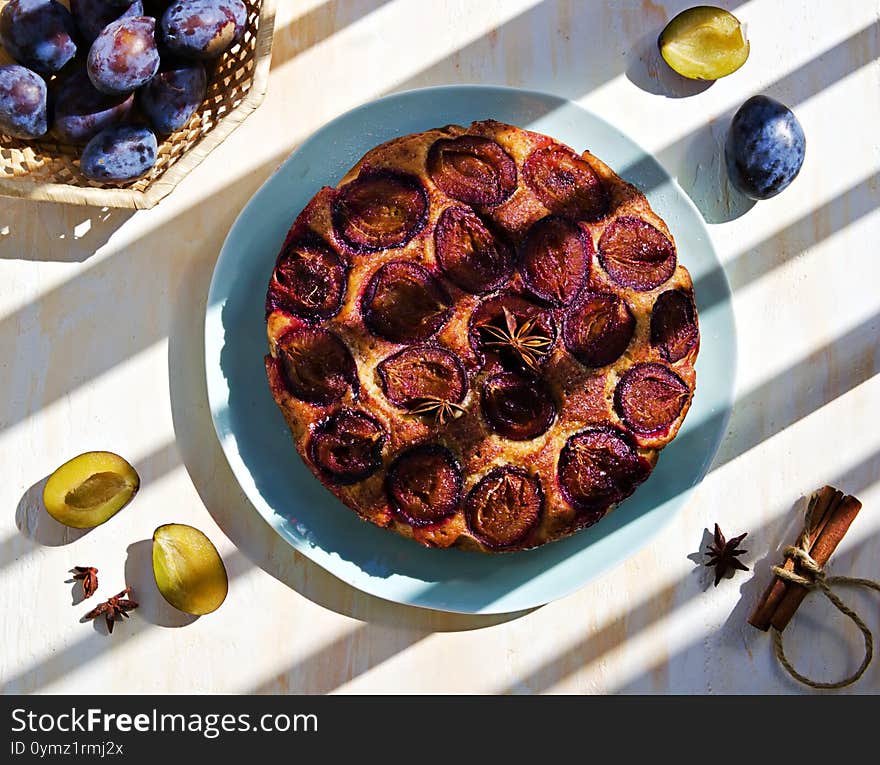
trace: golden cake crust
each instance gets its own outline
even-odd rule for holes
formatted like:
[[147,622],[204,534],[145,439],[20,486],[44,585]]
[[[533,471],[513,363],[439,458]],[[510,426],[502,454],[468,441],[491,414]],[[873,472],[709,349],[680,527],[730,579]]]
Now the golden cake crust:
[[[268,352],[266,366],[272,395],[287,420],[300,456],[324,485],[364,519],[430,546],[458,546],[489,552],[531,548],[596,522],[639,484],[655,465],[660,450],[675,437],[692,401],[699,340],[690,274],[678,261],[672,234],[642,194],[589,152],[579,155],[600,180],[592,200],[602,210],[574,209],[566,195],[590,174],[571,164],[572,150],[546,136],[494,121],[483,121],[466,128],[454,125],[396,138],[371,150],[334,187],[320,189],[293,224],[270,282],[267,304]],[[419,264],[436,279],[450,303],[439,329],[420,340],[390,340],[365,318],[364,305],[373,300],[370,284],[382,266],[403,261]],[[512,260],[510,277],[481,294],[466,291],[450,279],[437,251],[438,221],[450,207],[474,213]],[[421,415],[388,399],[382,362],[411,347],[424,360],[438,347],[455,355],[465,376],[465,393],[438,423],[436,409]],[[529,237],[539,222],[566,232],[574,225],[588,254],[582,287],[556,304],[523,276]],[[500,295],[525,300],[552,328],[552,346],[532,368],[517,355],[491,352],[486,344],[495,336],[474,318],[477,308]],[[415,517],[402,509],[389,477],[399,457],[417,446],[443,446],[460,469],[458,481],[433,487],[426,503],[447,508],[442,518]],[[386,214],[417,229],[408,241],[385,248],[363,247],[344,232],[352,214],[340,201],[345,189],[362,176],[383,178],[406,179],[400,193],[410,208],[372,207],[352,225],[353,237]],[[548,394],[556,411],[548,428],[526,440],[512,440],[487,420],[485,395],[496,375],[507,375],[512,385],[537,386]],[[303,357],[286,352],[293,340],[315,330],[332,332],[349,350],[356,369],[325,396],[303,396],[290,381]],[[351,410],[363,414],[377,426],[369,459],[360,441],[365,475],[339,478],[316,462],[316,432],[325,432],[336,415]],[[345,293],[319,317],[286,298],[298,289],[280,269],[300,242],[316,242],[331,253],[314,262],[326,270],[330,263]],[[587,366],[569,350],[568,323],[577,310],[586,338],[597,338],[602,355],[617,336],[609,315],[632,327],[624,352],[602,367]],[[449,195],[460,170],[495,179],[504,199],[483,205]],[[335,359],[335,346],[319,345],[310,356]],[[665,411],[675,413],[670,423],[651,429]],[[493,165],[498,154],[491,141],[510,159]],[[436,146],[449,148],[448,159],[439,160]],[[468,154],[471,138],[481,140],[475,154]],[[606,465],[619,451],[623,466]],[[603,301],[612,301],[618,314],[607,313]],[[397,266],[387,273],[409,273]]]

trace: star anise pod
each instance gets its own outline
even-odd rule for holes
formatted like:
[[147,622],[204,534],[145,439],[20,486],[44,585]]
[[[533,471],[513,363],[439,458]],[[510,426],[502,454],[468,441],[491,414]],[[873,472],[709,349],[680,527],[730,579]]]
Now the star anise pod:
[[433,419],[436,425],[442,426],[446,424],[449,420],[458,418],[464,414],[466,410],[458,404],[436,397],[425,397],[417,400],[414,407],[409,410],[410,415],[417,415],[426,416]]
[[552,343],[552,338],[539,334],[536,326],[537,320],[534,316],[518,324],[515,316],[504,306],[503,311],[505,326],[501,328],[491,324],[480,324],[478,329],[494,339],[484,343],[486,347],[494,347],[513,351],[530,370],[538,371],[538,361],[540,357],[547,354]]
[[79,580],[82,584],[83,598],[88,599],[95,593],[98,587],[98,569],[94,567],[75,566],[71,571],[73,574],[73,580]]
[[721,579],[728,571],[735,570],[749,571],[748,567],[738,560],[738,556],[746,553],[746,550],[736,549],[748,533],[744,533],[727,541],[716,522],[714,530],[714,540],[707,550],[708,560],[705,565],[715,567],[715,577],[714,586],[717,586]]
[[131,593],[131,587],[126,587],[123,591],[105,601],[87,614],[84,619],[94,619],[102,615],[104,615],[107,624],[108,632],[112,633],[115,621],[128,617],[128,612],[138,607],[138,603],[132,599],[128,597]]

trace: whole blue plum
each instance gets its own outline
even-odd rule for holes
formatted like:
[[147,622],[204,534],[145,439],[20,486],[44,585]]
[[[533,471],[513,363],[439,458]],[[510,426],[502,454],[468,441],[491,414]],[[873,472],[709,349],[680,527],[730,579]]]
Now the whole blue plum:
[[92,138],[85,147],[81,159],[81,170],[89,179],[107,183],[120,183],[134,180],[146,174],[156,163],[158,148],[157,137],[148,127],[136,125],[121,125],[105,129]]
[[91,45],[101,32],[112,22],[122,17],[144,16],[144,8],[142,0],[122,0],[116,3],[105,0],[70,0],[70,8],[77,27],[83,39]]
[[105,128],[122,123],[126,119],[134,104],[134,94],[112,96],[102,93],[95,88],[84,69],[80,69],[70,76],[61,86],[55,101],[53,131],[60,140],[70,143],[85,143]]
[[146,84],[158,72],[160,60],[155,37],[155,18],[140,16],[120,18],[110,24],[101,32],[92,45],[88,56],[87,69],[93,84],[99,91],[111,95],[127,94]]
[[204,65],[198,61],[164,63],[158,73],[139,93],[141,108],[148,117],[154,129],[159,133],[166,134],[172,133],[187,124],[206,96],[207,79]]
[[32,139],[44,135],[47,130],[47,89],[45,81],[34,72],[20,65],[0,66],[0,132],[17,138]]
[[74,57],[77,51],[74,22],[67,8],[54,0],[10,0],[0,13],[0,42],[9,54],[21,64],[41,74],[50,75],[58,71]]
[[218,57],[236,42],[243,34],[247,18],[247,10],[242,0],[186,0],[178,2],[173,2],[163,14],[161,24],[164,42],[168,49],[174,53],[187,57],[201,59],[210,59]]
[[730,182],[741,192],[752,199],[761,200],[771,198],[786,188],[796,177],[804,161],[806,141],[802,127],[793,112],[781,103],[771,98],[759,95],[748,99],[735,114],[728,133],[725,146],[725,157]]

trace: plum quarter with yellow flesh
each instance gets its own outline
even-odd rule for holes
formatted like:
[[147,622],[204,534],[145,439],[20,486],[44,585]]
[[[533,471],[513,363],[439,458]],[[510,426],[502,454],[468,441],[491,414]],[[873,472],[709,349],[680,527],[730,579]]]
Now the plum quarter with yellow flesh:
[[154,577],[159,590],[167,602],[179,610],[194,615],[204,615],[215,611],[225,600],[228,590],[228,576],[222,560],[215,547],[204,533],[193,527],[182,524],[167,524],[157,528],[153,534],[152,557]]
[[92,528],[104,523],[130,502],[139,489],[140,479],[134,468],[123,458],[111,452],[96,451],[82,454],[65,463],[52,473],[44,487],[43,498],[47,512],[60,523],[73,528]]

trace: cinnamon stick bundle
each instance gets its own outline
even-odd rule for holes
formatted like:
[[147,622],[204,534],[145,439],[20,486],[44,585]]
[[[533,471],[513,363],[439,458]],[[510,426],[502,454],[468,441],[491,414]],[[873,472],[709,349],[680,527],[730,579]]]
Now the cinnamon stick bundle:
[[[825,486],[813,495],[811,502],[810,527],[807,534],[807,545],[809,554],[819,566],[824,566],[843,538],[861,508],[861,502],[853,496],[846,496],[832,486]],[[775,577],[767,587],[748,621],[752,626],[765,631],[771,626],[780,631],[785,628],[809,591],[800,585]],[[799,567],[792,558],[786,557],[783,569],[800,573]]]

